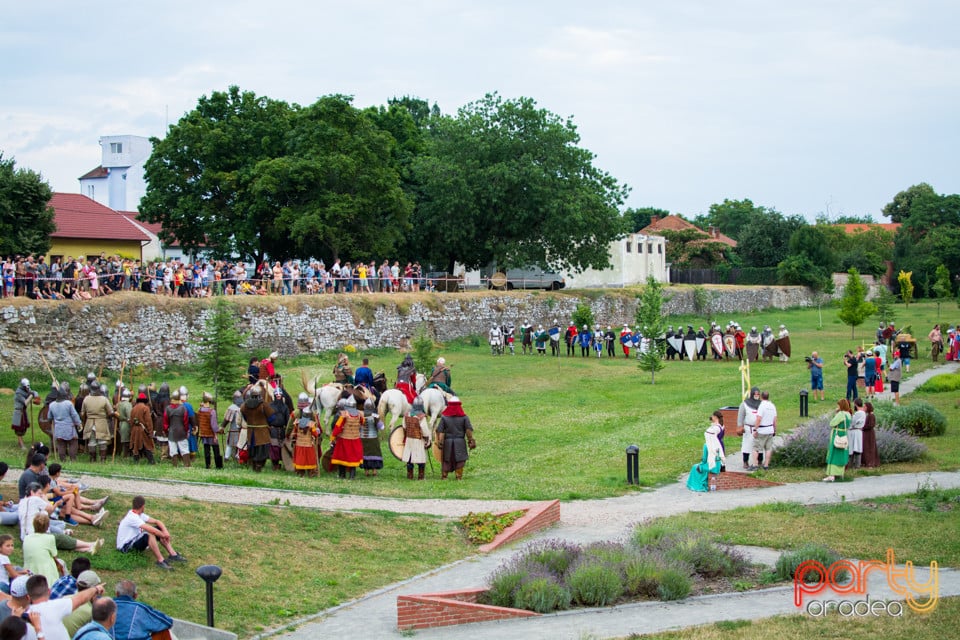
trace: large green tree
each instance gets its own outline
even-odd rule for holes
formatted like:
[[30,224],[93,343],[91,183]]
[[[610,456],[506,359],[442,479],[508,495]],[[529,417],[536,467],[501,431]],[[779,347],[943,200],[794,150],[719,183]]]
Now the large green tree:
[[663,360],[666,349],[665,341],[660,338],[665,332],[665,325],[662,307],[664,302],[663,293],[663,285],[650,276],[643,290],[639,295],[635,319],[644,337],[649,338],[647,351],[640,354],[638,365],[640,369],[651,373],[651,384],[654,385],[656,372],[662,370],[665,365]]
[[934,296],[933,286],[936,281],[936,268],[943,263],[950,273],[960,273],[960,194],[945,195],[937,194],[930,185],[922,183],[897,194],[894,199],[883,211],[903,223],[897,231],[894,242],[893,258],[896,270],[913,272],[913,282],[917,289],[917,296]]
[[50,236],[56,229],[54,222],[54,210],[49,204],[53,191],[40,174],[29,169],[17,168],[13,158],[5,159],[0,151],[0,254],[6,255],[23,254],[45,254],[50,248]]
[[746,267],[775,267],[789,255],[789,243],[794,232],[807,224],[801,216],[785,217],[775,210],[760,208],[760,209],[745,227],[739,231],[737,252]]
[[624,216],[628,221],[629,227],[631,232],[637,232],[650,225],[654,217],[662,219],[670,215],[670,212],[666,210],[652,207],[642,207],[640,208],[629,208],[624,211]]
[[609,243],[627,232],[627,222],[618,211],[630,189],[593,165],[594,154],[579,146],[580,138],[573,122],[538,107],[531,98],[507,99],[490,94],[461,108],[456,117],[442,116],[432,119],[427,153],[416,160],[413,172],[422,192],[414,217],[414,235],[430,263],[452,269],[455,261],[475,269],[494,263],[503,268],[537,264],[555,270],[577,271],[590,267],[601,269],[609,266]]
[[289,243],[276,227],[275,213],[253,191],[258,163],[284,156],[295,107],[231,86],[227,92],[216,92],[200,98],[196,107],[171,126],[163,139],[152,138],[153,152],[145,164],[147,191],[140,205],[140,219],[162,224],[161,237],[168,242],[175,239],[187,251],[201,248],[220,256],[238,255],[247,260],[260,261],[266,253],[281,254]]
[[723,203],[715,203],[711,205],[707,214],[698,216],[693,221],[695,225],[705,230],[712,226],[726,235],[739,241],[742,232],[760,215],[767,213],[767,208],[755,205],[750,199],[736,200],[724,199]]
[[876,306],[866,300],[867,294],[867,287],[855,268],[851,268],[848,272],[848,279],[841,298],[838,316],[841,321],[851,327],[851,338],[855,338],[855,328],[864,322],[877,311]]
[[920,183],[896,194],[891,202],[886,205],[882,211],[883,214],[891,219],[891,222],[898,223],[904,222],[911,216],[911,212],[914,200],[922,197],[935,196],[936,194],[932,186],[926,183]]
[[277,229],[289,238],[286,250],[280,250],[277,257],[321,255],[336,258],[367,260],[392,253],[408,227],[411,202],[401,188],[400,177],[393,153],[396,142],[391,134],[378,128],[367,114],[352,106],[350,97],[335,95],[320,98],[313,104],[298,111],[292,119],[288,145],[285,156],[261,161],[255,168],[251,189],[258,217],[275,216]]

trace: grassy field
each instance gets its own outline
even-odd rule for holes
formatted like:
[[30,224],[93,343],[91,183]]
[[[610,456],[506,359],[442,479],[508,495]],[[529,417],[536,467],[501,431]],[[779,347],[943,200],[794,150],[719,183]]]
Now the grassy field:
[[[614,496],[636,489],[625,486],[624,451],[629,444],[640,445],[640,485],[648,487],[674,482],[699,455],[703,431],[714,408],[739,403],[741,384],[737,362],[668,362],[652,386],[649,374],[638,370],[635,360],[525,356],[491,357],[485,344],[466,339],[442,346],[441,352],[452,365],[453,384],[474,424],[478,446],[469,463],[464,483],[440,482],[436,469],[425,483],[408,483],[401,465],[388,454],[386,470],[378,477],[344,484],[331,477],[301,480],[289,474],[253,474],[241,467],[218,471],[123,464],[69,464],[68,476],[87,472],[173,478],[329,492],[436,498],[570,499]],[[825,360],[825,380],[829,399],[841,396],[846,382],[840,359],[845,350],[870,339],[875,329],[873,321],[857,329],[857,339],[850,339],[850,328],[840,323],[833,308],[822,311],[823,327],[817,309],[790,309],[717,317],[721,325],[734,318],[745,327],[786,324],[791,330],[794,356],[789,363],[758,363],[751,368],[753,383],[769,390],[779,409],[781,425],[788,429],[799,422],[798,391],[810,383],[802,356],[816,349]],[[883,467],[879,472],[957,469],[960,432],[956,427],[958,411],[949,397],[927,396],[942,408],[951,423],[946,436],[929,440],[930,454],[920,462]],[[278,362],[292,395],[300,392],[299,371],[326,376],[332,366],[333,354]],[[907,308],[898,307],[897,325],[913,324],[915,334],[925,334],[936,319],[936,304],[916,303]],[[135,373],[134,384],[148,379],[188,385],[195,400],[205,387],[195,374],[186,369]],[[401,357],[395,350],[354,354],[354,363],[367,354],[374,370],[385,370],[391,378]],[[769,473],[773,480],[789,481],[819,478],[823,470],[781,469]],[[10,463],[19,460],[11,430],[1,429],[0,455]],[[707,323],[705,318],[672,317],[667,320],[675,325]],[[914,361],[911,374],[932,366],[928,354]],[[49,377],[33,371],[34,387],[46,392]],[[811,413],[831,411],[833,400],[823,403],[811,402]],[[9,415],[13,400],[0,395],[0,415]],[[0,375],[0,386],[15,384],[20,374]],[[739,440],[730,438],[727,448],[734,449]],[[929,349],[921,339],[922,354]]]

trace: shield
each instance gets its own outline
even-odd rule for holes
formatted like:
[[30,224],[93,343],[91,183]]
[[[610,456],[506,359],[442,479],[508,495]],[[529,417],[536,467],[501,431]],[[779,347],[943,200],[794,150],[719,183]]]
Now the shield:
[[666,339],[667,343],[677,352],[683,354],[683,342],[682,337],[678,336],[671,336]]
[[438,441],[434,439],[431,445],[432,450],[434,458],[437,462],[442,464],[442,456],[443,454],[442,449]]
[[724,352],[723,339],[719,333],[714,333],[711,337],[711,342],[713,350],[718,354],[722,354]]
[[695,360],[696,355],[696,339],[685,339],[683,342],[684,351],[687,357],[691,361]]
[[630,334],[625,334],[620,337],[620,340],[621,344],[626,345],[630,345],[632,342],[632,335]]
[[746,349],[748,360],[752,362],[757,362],[759,355],[759,344],[757,343],[751,342],[746,344]]
[[763,343],[763,357],[774,357],[778,354],[778,349],[776,341],[771,337]]
[[789,336],[785,336],[776,340],[776,344],[780,350],[785,356],[790,357],[791,353],[791,344]]
[[321,459],[321,466],[325,472],[331,472],[334,470],[332,460],[333,447],[331,445],[324,453]]
[[705,355],[706,338],[700,337],[696,337],[696,349],[697,353]]
[[551,340],[555,341],[559,341],[560,335],[560,331],[559,327],[551,327],[548,331],[549,336]]
[[281,457],[283,465],[286,471],[291,472],[295,471],[293,460],[293,445],[290,439],[286,439],[281,446]]
[[727,356],[734,357],[736,353],[736,341],[735,336],[731,334],[728,334],[723,337],[723,341],[726,351]]
[[37,423],[41,431],[50,438],[53,438],[53,421],[48,417],[49,409],[49,405],[45,405],[40,411],[37,417]]
[[397,460],[402,460],[402,456],[404,448],[404,427],[400,424],[390,432],[389,439],[389,447],[391,452]]

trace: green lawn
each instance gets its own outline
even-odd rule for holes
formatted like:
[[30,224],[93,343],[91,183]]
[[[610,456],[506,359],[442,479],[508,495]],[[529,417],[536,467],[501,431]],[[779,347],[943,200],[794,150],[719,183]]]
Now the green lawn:
[[[343,484],[330,477],[299,479],[287,474],[266,473],[256,476],[245,469],[214,471],[141,466],[73,464],[67,475],[91,472],[185,479],[360,494],[441,498],[575,499],[618,495],[633,490],[625,485],[624,450],[630,444],[639,444],[641,484],[648,487],[674,482],[699,455],[703,431],[714,408],[739,403],[741,383],[737,362],[669,362],[651,386],[649,374],[638,370],[635,360],[524,356],[492,357],[484,344],[463,340],[443,346],[442,352],[453,367],[453,384],[474,424],[478,446],[469,463],[464,483],[439,482],[436,469],[425,483],[407,483],[400,463],[388,456],[386,471],[379,477]],[[792,309],[718,316],[720,324],[736,318],[744,327],[786,324],[791,330],[795,355],[789,363],[759,363],[752,367],[752,382],[770,391],[779,408],[782,427],[789,428],[799,422],[798,391],[809,383],[802,355],[816,349],[824,356],[828,398],[838,398],[846,385],[840,359],[844,350],[872,337],[875,323],[860,328],[854,341],[833,310],[823,310],[824,326],[819,329],[817,309]],[[957,468],[956,452],[960,443],[956,409],[943,400],[950,423],[947,435],[929,442],[930,455],[920,462],[883,468],[881,472]],[[330,372],[333,355],[278,363],[293,396],[299,392],[299,368],[314,374]],[[923,335],[935,320],[935,303],[914,304],[908,308],[898,307],[898,326],[910,323]],[[205,387],[188,368],[150,373],[150,379],[188,385],[195,400]],[[382,350],[352,357],[370,356],[372,368],[393,374],[401,356],[395,351]],[[771,472],[772,479],[784,481],[814,479],[822,471],[789,469]],[[19,460],[10,430],[0,430],[0,455],[10,461]],[[671,324],[706,324],[704,318],[670,317]],[[928,355],[913,362],[912,373],[931,366]],[[10,414],[11,397],[0,395],[0,414]],[[833,401],[811,404],[811,413],[831,410]],[[36,373],[33,386],[46,391],[48,379]],[[5,374],[0,384],[14,384],[20,374]]]

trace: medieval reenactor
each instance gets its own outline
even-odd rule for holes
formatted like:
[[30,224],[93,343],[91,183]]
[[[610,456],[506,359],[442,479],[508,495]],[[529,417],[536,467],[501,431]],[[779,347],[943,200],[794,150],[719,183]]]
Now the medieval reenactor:
[[778,352],[773,332],[769,325],[765,325],[761,333],[761,345],[763,361],[771,361],[776,356]]
[[493,325],[488,333],[488,340],[491,350],[491,355],[502,355],[503,351],[503,336],[501,328],[497,325]]
[[533,337],[534,329],[531,323],[525,322],[521,327],[522,353],[526,355],[529,348],[529,354],[533,355]]
[[501,330],[502,330],[506,346],[508,347],[511,355],[515,355],[514,340],[515,342],[515,327],[512,323],[501,326]]
[[538,355],[546,355],[546,343],[550,338],[548,332],[544,329],[543,325],[538,325],[538,328],[533,338]]
[[213,395],[205,391],[202,396],[202,401],[197,413],[198,432],[200,440],[203,446],[205,467],[210,468],[212,450],[215,466],[218,470],[224,467],[217,435],[220,428],[215,407],[213,405]]
[[620,340],[624,357],[629,358],[633,335],[628,325],[624,324],[620,334]]
[[138,395],[136,402],[131,410],[130,419],[130,452],[135,462],[139,462],[141,456],[145,457],[150,465],[155,464],[154,456],[153,423],[148,395],[146,391],[141,391]]
[[416,395],[416,369],[414,361],[411,354],[407,354],[402,362],[397,368],[397,381],[394,387],[402,391],[408,402],[412,403]]
[[95,380],[90,386],[90,394],[84,400],[79,414],[84,425],[84,438],[87,443],[87,452],[90,456],[91,462],[96,462],[98,454],[101,462],[105,462],[108,447],[111,439],[111,421],[116,415],[110,399],[105,396],[104,391],[100,383]]
[[761,346],[761,336],[756,326],[753,326],[747,335],[745,340],[746,346],[746,351],[747,359],[751,362],[758,362]]
[[564,335],[564,339],[566,344],[566,351],[568,357],[575,355],[576,352],[577,338],[578,333],[575,324],[571,321]]
[[685,356],[689,361],[693,361],[696,355],[697,348],[696,345],[696,335],[692,325],[688,325],[688,329],[683,339],[683,352],[682,356]]
[[469,457],[469,451],[477,447],[473,436],[474,431],[469,418],[464,412],[459,398],[454,397],[449,399],[446,409],[442,413],[441,419],[437,431],[437,439],[442,452],[442,462],[441,479],[445,479],[449,472],[453,471],[457,480],[462,480],[464,467]]
[[551,355],[559,357],[560,353],[559,345],[562,331],[560,327],[559,323],[556,319],[548,330],[549,340],[550,338]]
[[447,393],[452,394],[454,393],[451,387],[451,375],[450,368],[443,357],[440,357],[432,371],[430,377],[427,382],[426,388],[438,388]]
[[608,357],[615,357],[614,345],[617,337],[612,328],[609,324],[604,334],[604,341]]
[[735,329],[734,333],[737,353],[736,354],[738,359],[742,360],[744,358],[744,354],[746,333],[742,329],[740,325],[736,324],[734,328]]
[[360,429],[360,437],[363,451],[363,455],[361,467],[365,470],[365,476],[377,475],[379,470],[383,468],[382,450],[379,435],[384,429],[384,425],[376,411],[376,402],[372,399],[368,399],[364,402],[363,413],[363,419]]
[[788,362],[791,352],[791,347],[789,333],[785,325],[781,324],[777,336],[776,344],[779,352],[779,358],[781,362]]
[[12,420],[12,428],[17,437],[18,444],[21,449],[27,449],[23,440],[24,435],[30,427],[30,418],[28,408],[29,403],[40,405],[39,393],[31,389],[29,380],[26,378],[22,378],[14,394],[14,402]]
[[241,425],[246,428],[247,436],[247,447],[248,459],[254,472],[261,472],[269,455],[270,445],[270,432],[269,417],[273,414],[273,410],[268,401],[268,384],[264,381],[260,381],[255,385],[251,386],[248,390],[240,411],[243,420]]
[[185,404],[181,403],[181,392],[179,388],[173,390],[170,395],[170,401],[165,408],[163,418],[163,425],[168,441],[169,453],[173,466],[177,466],[181,460],[186,468],[191,466],[191,459],[189,447],[189,433],[191,429],[190,417]]
[[356,470],[363,461],[363,447],[360,438],[360,427],[364,416],[357,410],[355,398],[350,395],[338,401],[339,414],[332,429],[331,436],[334,441],[331,457],[331,465],[338,467],[338,477],[342,479],[348,477],[352,480],[356,477]]
[[707,360],[707,346],[708,338],[703,326],[700,326],[696,335],[697,353],[696,360]]
[[414,466],[418,468],[418,480],[424,479],[427,456],[426,447],[430,445],[423,405],[421,398],[417,397],[412,406],[409,414],[403,418],[403,448],[400,460],[406,464],[407,479],[413,480]]
[[715,322],[711,324],[710,339],[710,345],[714,360],[719,360],[723,359],[724,352],[723,335],[719,326]]
[[354,382],[353,371],[350,365],[348,356],[344,353],[339,353],[337,364],[333,368],[334,381],[341,384],[353,384]]
[[674,347],[673,340],[675,334],[674,327],[670,325],[665,333],[666,345],[666,359],[670,360],[674,360],[678,350]]
[[282,465],[282,455],[281,448],[286,437],[286,431],[291,415],[291,410],[287,403],[282,390],[278,388],[273,391],[273,399],[270,404],[273,413],[268,417],[270,446],[269,455],[274,470],[280,470]]

